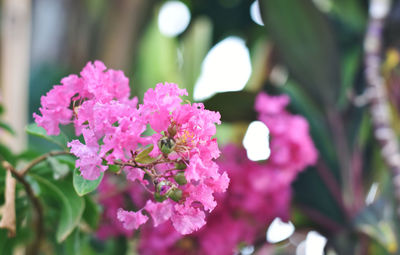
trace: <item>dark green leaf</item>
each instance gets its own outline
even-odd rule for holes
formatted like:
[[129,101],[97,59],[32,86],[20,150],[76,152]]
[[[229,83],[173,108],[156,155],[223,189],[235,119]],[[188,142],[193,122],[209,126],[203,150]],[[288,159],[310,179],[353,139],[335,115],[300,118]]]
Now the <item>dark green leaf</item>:
[[85,196],[85,209],[83,214],[83,218],[88,225],[94,230],[96,230],[97,229],[101,214],[101,207],[89,196]]
[[69,255],[75,255],[80,254],[80,234],[77,228],[69,236],[66,240],[65,242],[66,254]]
[[0,122],[0,130],[2,129],[8,132],[13,135],[15,135],[15,133],[13,129],[8,125],[6,123]]
[[238,92],[231,92],[219,93],[204,102],[205,107],[209,110],[215,111],[219,111],[221,115],[221,120],[224,122],[251,121],[255,120],[257,116],[254,110],[254,102],[256,94],[251,92],[242,91]]
[[57,136],[48,136],[46,130],[41,127],[38,127],[36,123],[31,123],[33,124],[29,124],[26,128],[26,132],[31,135],[39,137],[47,140],[56,144],[62,148],[64,149],[67,148],[68,139],[67,138],[62,132]]
[[103,177],[103,171],[97,179],[93,180],[89,180],[85,179],[81,176],[80,171],[76,168],[75,170],[74,168],[73,179],[73,185],[76,192],[79,196],[83,196],[95,190],[99,185]]
[[15,160],[15,158],[10,149],[8,148],[4,145],[0,143],[0,160],[6,160],[10,162],[11,163],[13,163]]
[[40,176],[31,174],[30,176],[38,183],[41,189],[41,193],[45,196],[51,197],[61,204],[61,212],[59,224],[57,228],[56,236],[57,242],[63,242],[71,233],[79,223],[81,219],[85,206],[85,202],[83,198],[79,197],[76,193],[72,185],[72,181],[68,179],[64,181],[57,181],[53,182]]
[[293,184],[295,201],[298,205],[305,206],[316,211],[330,219],[340,225],[344,225],[346,221],[343,212],[338,205],[336,201],[321,178],[318,174],[316,168],[308,168],[305,172],[301,173]]
[[260,0],[259,3],[262,17],[267,31],[273,41],[293,77],[301,83],[314,98],[322,105],[333,105],[336,103],[340,86],[340,70],[339,66],[337,45],[330,25],[324,16],[318,10],[311,0]]

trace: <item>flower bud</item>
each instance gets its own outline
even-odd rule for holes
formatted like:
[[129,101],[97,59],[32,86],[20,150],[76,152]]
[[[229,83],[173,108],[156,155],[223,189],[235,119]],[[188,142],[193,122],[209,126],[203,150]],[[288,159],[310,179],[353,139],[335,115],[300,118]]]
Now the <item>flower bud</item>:
[[167,154],[167,155],[173,151],[175,147],[175,142],[173,138],[167,137],[162,137],[158,142],[158,146],[160,150],[161,150],[163,154]]
[[157,183],[156,187],[156,191],[161,194],[165,194],[168,190],[169,192],[170,186],[170,182],[168,181],[163,180],[158,183]]
[[183,172],[181,172],[177,173],[174,177],[174,179],[179,185],[183,185],[187,184],[187,181]]
[[154,199],[159,202],[162,202],[168,198],[168,195],[171,191],[170,182],[164,180],[159,182],[156,185],[156,190],[154,194]]
[[171,124],[168,128],[167,130],[169,135],[170,138],[171,136],[171,138],[175,136],[177,132],[177,128],[175,124]]
[[168,191],[168,197],[172,199],[173,201],[178,202],[181,200],[183,194],[182,190],[177,188],[173,188],[169,193]]
[[158,202],[162,202],[166,200],[167,198],[166,194],[162,195],[158,192],[155,192],[154,195],[154,199]]
[[178,170],[183,170],[187,168],[187,166],[184,162],[180,161],[181,162],[175,163],[175,168]]

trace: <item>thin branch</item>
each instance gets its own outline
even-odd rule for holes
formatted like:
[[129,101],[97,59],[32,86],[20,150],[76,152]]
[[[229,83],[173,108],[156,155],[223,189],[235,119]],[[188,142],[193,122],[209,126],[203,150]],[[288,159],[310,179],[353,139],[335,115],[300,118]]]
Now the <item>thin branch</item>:
[[3,212],[2,217],[0,223],[0,228],[4,228],[8,230],[8,237],[14,237],[16,233],[16,223],[15,202],[15,195],[16,181],[12,176],[11,172],[7,171],[6,175],[5,192],[5,203],[3,208],[2,209]]
[[32,161],[20,171],[19,170],[19,175],[22,176],[23,176],[32,168],[39,163],[45,160],[49,157],[61,155],[71,155],[71,153],[67,151],[53,151],[38,157]]
[[14,167],[6,161],[3,161],[3,167],[7,170],[12,173],[13,177],[19,182],[22,184],[28,197],[32,203],[35,211],[36,216],[35,225],[36,232],[35,239],[33,242],[31,247],[29,253],[34,255],[39,254],[39,250],[42,238],[43,238],[44,232],[43,223],[44,225],[43,216],[43,209],[41,204],[38,198],[35,196],[33,191],[30,185],[18,171],[16,171]]

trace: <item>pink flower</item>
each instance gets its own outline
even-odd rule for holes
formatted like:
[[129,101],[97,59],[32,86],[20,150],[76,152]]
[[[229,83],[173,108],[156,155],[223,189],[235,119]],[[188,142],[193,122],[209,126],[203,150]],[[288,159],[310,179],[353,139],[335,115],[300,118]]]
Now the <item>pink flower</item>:
[[85,129],[83,133],[85,140],[86,144],[81,144],[78,140],[74,140],[67,145],[71,148],[71,153],[72,153],[79,158],[76,162],[76,167],[79,167],[81,174],[85,179],[92,180],[97,179],[100,175],[100,173],[106,171],[107,167],[102,165],[102,159],[98,154],[99,146],[94,136],[93,132],[91,130]]
[[138,229],[140,225],[144,224],[148,219],[148,217],[142,214],[142,211],[140,210],[136,212],[130,211],[126,211],[121,208],[118,211],[117,215],[118,219],[122,222],[124,227],[128,230]]
[[[224,192],[228,188],[229,179],[214,161],[220,154],[217,142],[213,137],[216,131],[216,124],[220,124],[220,113],[206,110],[202,104],[183,104],[182,96],[187,95],[187,91],[172,83],[158,84],[155,89],[150,89],[145,93],[143,104],[137,106],[137,98],[129,99],[129,87],[128,80],[121,71],[107,70],[102,62],[96,60],[93,64],[89,62],[80,73],[80,77],[72,75],[62,80],[62,85],[56,86],[42,100],[41,116],[34,114],[36,122],[51,134],[58,134],[60,124],[74,123],[76,135],[83,135],[85,144],[76,139],[68,144],[73,154],[78,158],[76,165],[85,179],[94,180],[111,165],[119,165],[126,174],[127,179],[145,187],[154,196],[142,208],[136,211],[119,210],[117,217],[128,230],[136,229],[147,221],[148,217],[142,213],[150,214],[156,226],[169,219],[180,234],[188,234],[201,228],[205,223],[205,213],[213,210],[217,204],[214,198],[215,193]],[[149,136],[144,135],[149,128],[156,132]]]
[[270,143],[271,151],[271,155],[269,159],[270,163],[276,165],[277,168],[286,169],[294,173],[293,178],[297,172],[304,170],[304,168],[315,163],[317,159],[318,155],[317,151],[309,134],[309,126],[305,118],[297,115],[292,115],[283,108],[289,103],[289,99],[286,95],[280,96],[270,96],[264,93],[260,93],[257,97],[255,103],[256,109],[259,113],[259,119],[265,123],[269,127],[271,139]]

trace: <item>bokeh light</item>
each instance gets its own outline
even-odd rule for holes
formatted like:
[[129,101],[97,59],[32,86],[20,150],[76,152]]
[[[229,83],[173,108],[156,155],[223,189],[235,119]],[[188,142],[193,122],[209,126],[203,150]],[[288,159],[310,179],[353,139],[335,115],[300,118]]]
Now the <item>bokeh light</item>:
[[244,40],[238,37],[231,36],[216,44],[208,53],[202,65],[202,70],[194,89],[194,100],[203,100],[210,97],[216,93],[231,91],[239,91],[244,88],[251,74],[252,69],[250,60],[249,51],[245,44]]
[[274,219],[272,223],[270,225],[267,231],[266,236],[267,241],[271,243],[275,243],[280,242],[288,238],[294,233],[295,229],[294,225],[290,221],[286,223],[287,222],[283,222],[279,217]]
[[253,2],[250,7],[250,15],[252,20],[257,24],[261,26],[264,26],[264,24],[262,20],[260,11],[258,2],[257,0]]
[[158,20],[158,26],[161,33],[166,36],[171,37],[177,36],[185,30],[190,22],[191,16],[190,12],[187,6],[183,3],[179,1],[169,1],[164,3],[160,9]]
[[247,156],[250,160],[254,161],[265,160],[269,157],[270,153],[269,144],[269,130],[267,126],[263,122],[259,121],[254,121],[250,123],[250,124],[245,134],[243,141],[243,145],[247,152]]

